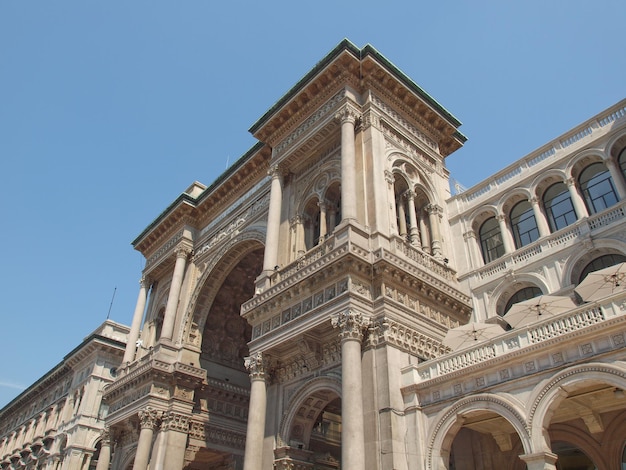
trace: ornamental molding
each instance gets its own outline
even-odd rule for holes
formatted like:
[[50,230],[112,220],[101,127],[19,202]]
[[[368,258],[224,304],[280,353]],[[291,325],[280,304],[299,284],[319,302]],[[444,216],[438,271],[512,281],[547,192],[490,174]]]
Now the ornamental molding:
[[442,345],[441,342],[414,329],[391,319],[386,318],[378,321],[369,326],[367,347],[376,347],[383,344],[388,344],[407,352],[425,359],[431,359],[439,357],[447,352],[448,348]]
[[190,417],[173,411],[169,411],[163,414],[162,419],[161,429],[165,431],[174,431],[184,433],[188,433],[189,429]]
[[174,247],[183,239],[184,234],[184,230],[181,230],[175,234],[160,248],[147,260],[145,265],[144,272],[146,272],[159,260]]
[[345,98],[345,93],[342,89],[342,91],[333,96],[312,115],[307,119],[292,132],[288,135],[277,145],[273,149],[274,157],[277,157],[284,153],[292,144],[301,139],[302,136],[308,132],[331,113]]
[[159,423],[163,416],[162,412],[150,407],[147,407],[139,411],[138,414],[141,429],[155,429]]

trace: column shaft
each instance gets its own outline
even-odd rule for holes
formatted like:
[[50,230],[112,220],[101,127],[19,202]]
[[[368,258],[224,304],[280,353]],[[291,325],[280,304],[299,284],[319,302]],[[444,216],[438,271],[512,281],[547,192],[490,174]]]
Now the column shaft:
[[550,231],[546,218],[539,205],[539,201],[535,196],[530,200],[537,225],[539,236],[542,237],[549,235]]
[[343,220],[356,220],[357,216],[356,198],[356,178],[355,155],[355,132],[354,127],[356,120],[355,113],[346,108],[341,114],[341,194],[342,216]]
[[318,205],[319,205],[320,213],[320,230],[319,241],[321,244],[325,238],[327,234],[326,211],[326,203],[322,202],[319,202]]
[[109,470],[110,461],[111,457],[111,451],[110,434],[106,429],[103,433],[103,436],[101,442],[100,452],[96,468],[95,470]]
[[133,470],[147,470],[148,466],[151,448],[152,439],[154,431],[151,427],[142,427],[140,432],[134,461]]
[[148,282],[143,276],[140,282],[140,288],[132,321],[123,359],[122,364],[133,361],[135,357],[136,345],[139,335],[140,328],[144,313],[147,298]]
[[342,456],[341,467],[352,470],[365,470],[365,445],[363,407],[362,382],[361,349],[362,331],[369,323],[369,319],[358,313],[350,310],[331,316],[331,322],[334,328],[340,328],[342,356]]
[[278,166],[274,166],[270,171],[271,177],[270,198],[268,214],[264,260],[263,268],[268,277],[273,272],[278,263],[279,231],[280,227],[280,219],[282,207],[282,188],[281,175]]
[[435,258],[439,259],[443,259],[442,252],[442,247],[440,229],[440,211],[441,209],[437,206],[432,204],[428,206],[428,212],[430,225],[431,237],[431,253]]
[[176,252],[176,261],[165,311],[163,324],[161,334],[161,338],[172,340],[180,292],[182,285],[184,272],[186,267],[186,262],[189,250],[180,246]]
[[399,224],[399,235],[406,239],[407,232],[406,219],[406,215],[403,197],[401,195],[397,204]]
[[419,232],[417,219],[415,205],[415,194],[410,190],[407,194],[407,200],[409,212],[409,217],[410,227],[409,231],[410,235],[410,241],[412,245],[420,247],[421,245]]
[[515,246],[513,240],[512,235],[506,222],[506,217],[504,214],[500,214],[497,218],[503,242],[505,253],[511,253],[515,250]]
[[569,178],[566,182],[575,211],[577,216],[577,220],[587,217],[589,216],[587,209],[583,200],[577,189],[575,181],[573,178]]
[[616,161],[612,159],[609,159],[604,161],[610,173],[619,197],[619,201],[626,199],[626,183],[623,175]]
[[245,363],[246,367],[250,373],[251,386],[248,421],[246,438],[244,464],[243,470],[262,470],[263,454],[263,444],[265,433],[265,426],[267,399],[267,393],[265,379],[265,367],[263,361],[262,353],[257,353],[256,355],[247,357]]

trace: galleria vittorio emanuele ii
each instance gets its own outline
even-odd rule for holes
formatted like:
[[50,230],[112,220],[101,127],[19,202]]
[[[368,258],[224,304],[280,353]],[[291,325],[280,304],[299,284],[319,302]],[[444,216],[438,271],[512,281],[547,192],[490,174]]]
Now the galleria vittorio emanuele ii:
[[370,45],[359,47],[344,39],[249,128],[257,143],[208,186],[194,181],[132,243],[145,259],[134,312],[128,312],[128,326],[108,320],[66,355],[65,359],[0,410],[0,469],[95,470],[471,470],[611,470],[626,468],[626,99],[613,105],[468,189],[454,186],[444,160],[466,142],[458,119]]

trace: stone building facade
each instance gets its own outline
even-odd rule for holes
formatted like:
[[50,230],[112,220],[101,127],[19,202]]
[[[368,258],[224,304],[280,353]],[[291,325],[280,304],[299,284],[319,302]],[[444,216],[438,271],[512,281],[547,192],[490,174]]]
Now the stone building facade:
[[129,327],[107,320],[64,358],[61,362],[7,405],[0,412],[0,469],[48,469],[52,470],[69,469],[93,470],[97,463],[103,441],[103,433],[108,408],[101,398],[106,385],[112,383],[115,378],[124,353]]
[[[371,46],[360,48],[345,40],[336,47],[249,129],[259,142],[210,186],[194,183],[132,242],[146,258],[137,303],[117,375],[102,391],[107,413],[98,447],[97,469],[323,470],[336,469],[556,469],[579,468],[589,460],[600,470],[623,467],[626,439],[625,292],[619,291],[599,301],[586,302],[573,291],[586,273],[626,260],[624,201],[626,194],[626,100],[620,103],[470,189],[451,197],[445,158],[465,143],[459,121]],[[571,297],[573,307],[557,316],[510,329],[503,316],[513,303],[542,294]],[[443,342],[447,332],[471,321],[503,325],[500,335],[462,350],[452,350]],[[10,457],[28,447],[12,441],[0,453],[2,465],[15,465]],[[67,464],[61,468],[89,468]]]

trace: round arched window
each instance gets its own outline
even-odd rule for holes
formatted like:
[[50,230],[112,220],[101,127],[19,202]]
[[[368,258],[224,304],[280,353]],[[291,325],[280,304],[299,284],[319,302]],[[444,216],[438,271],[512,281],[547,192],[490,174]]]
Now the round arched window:
[[585,266],[582,271],[578,279],[578,283],[582,282],[589,273],[592,272],[615,265],[619,263],[626,262],[626,256],[619,254],[606,254],[608,255],[603,255],[596,258]]
[[579,182],[589,213],[592,214],[597,213],[617,203],[618,199],[610,173],[603,163],[598,162],[590,165],[583,170],[579,177]]
[[530,286],[519,290],[512,296],[507,303],[504,310],[501,314],[502,316],[507,313],[512,306],[517,303],[542,295],[542,291],[538,287]]

